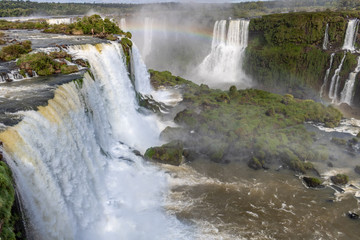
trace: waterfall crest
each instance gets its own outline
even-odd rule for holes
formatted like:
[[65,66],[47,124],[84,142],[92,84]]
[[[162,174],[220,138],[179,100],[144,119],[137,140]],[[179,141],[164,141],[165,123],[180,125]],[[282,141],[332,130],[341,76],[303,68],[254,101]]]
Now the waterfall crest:
[[117,44],[108,44],[73,46],[68,51],[75,56],[89,61],[94,79],[87,72],[83,79],[60,86],[55,92],[55,96],[46,107],[39,107],[39,111],[29,111],[24,113],[24,119],[17,125],[9,128],[0,134],[0,139],[3,143],[4,155],[11,168],[30,222],[29,238],[42,240],[63,239],[84,239],[88,240],[109,239],[188,239],[186,228],[175,218],[164,212],[162,208],[163,196],[166,192],[167,184],[167,176],[160,170],[146,163],[133,153],[133,147],[142,150],[150,145],[156,145],[159,131],[154,117],[143,115],[136,111],[138,107],[133,86],[128,76],[122,50]]
[[357,36],[358,28],[360,21],[359,19],[353,19],[349,20],[345,36],[344,44],[342,48],[343,50],[347,50],[354,51],[355,49],[355,44]]
[[228,83],[238,85],[241,87],[249,87],[251,84],[249,79],[242,70],[242,63],[245,50],[248,44],[248,36],[249,20],[241,19],[236,20],[230,20],[228,25],[227,35],[226,32],[226,20],[216,21],[214,26],[213,33],[212,47],[210,53],[197,68],[197,73],[204,83],[215,86]]
[[356,77],[360,71],[360,57],[358,57],[357,61],[358,61],[357,65],[354,71],[350,73],[348,78],[345,83],[343,90],[341,93],[341,96],[340,103],[346,103],[350,105],[352,104],[352,102],[354,91],[354,87],[356,79]]

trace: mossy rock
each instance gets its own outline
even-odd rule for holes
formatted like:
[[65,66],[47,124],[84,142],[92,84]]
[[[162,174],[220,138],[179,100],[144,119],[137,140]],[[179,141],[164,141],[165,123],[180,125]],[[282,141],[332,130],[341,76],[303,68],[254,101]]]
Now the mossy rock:
[[322,185],[322,181],[320,179],[313,177],[303,177],[303,180],[306,185],[311,188],[323,188],[324,186]]
[[356,137],[359,138],[360,138],[360,132],[359,132]]
[[183,158],[182,153],[183,155],[183,146],[182,142],[178,141],[173,141],[171,142],[163,145],[159,147],[152,147],[146,150],[144,157],[163,164],[168,164],[178,166],[182,163]]
[[74,73],[79,71],[78,67],[75,65],[62,65],[61,68],[61,73],[64,74],[69,74]]
[[338,174],[335,176],[330,177],[331,180],[334,184],[343,185],[347,184],[349,180],[348,176],[344,174]]
[[263,168],[264,163],[265,162],[260,160],[256,157],[253,157],[249,160],[248,165],[249,167],[255,170],[258,170]]

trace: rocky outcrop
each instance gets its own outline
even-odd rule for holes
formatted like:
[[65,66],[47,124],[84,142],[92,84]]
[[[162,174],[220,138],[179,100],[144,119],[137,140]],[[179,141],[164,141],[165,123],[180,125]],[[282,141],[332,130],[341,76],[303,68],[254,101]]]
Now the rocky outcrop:
[[152,147],[146,150],[144,157],[147,159],[155,161],[160,163],[173,165],[178,166],[182,163],[183,159],[183,146],[182,142],[178,141],[173,141],[171,142],[163,145],[159,147]]

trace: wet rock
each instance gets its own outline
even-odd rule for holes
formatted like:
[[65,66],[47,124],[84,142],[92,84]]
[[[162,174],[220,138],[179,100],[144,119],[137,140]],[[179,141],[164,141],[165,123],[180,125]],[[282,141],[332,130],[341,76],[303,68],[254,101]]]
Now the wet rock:
[[335,176],[330,177],[331,181],[335,184],[340,185],[344,185],[348,183],[348,179],[349,180],[347,175],[343,174],[338,174]]
[[354,219],[355,220],[359,219],[359,215],[353,212],[348,212],[348,216],[350,219]]
[[356,167],[355,165],[354,171],[358,174],[360,174],[360,167],[358,164]]
[[142,156],[142,154],[137,150],[133,150],[133,153],[137,156]]
[[262,169],[263,167],[264,162],[260,160],[256,157],[252,157],[248,163],[248,166],[253,169],[256,170]]
[[345,191],[345,190],[335,185],[330,185],[334,190],[340,193],[344,193]]
[[182,142],[178,141],[173,141],[171,142],[163,145],[159,147],[152,147],[148,149],[147,150],[144,155],[144,157],[160,163],[173,165],[178,166],[182,163],[183,159],[183,146]]
[[333,163],[329,162],[328,161],[327,166],[332,168],[333,167]]
[[324,185],[322,185],[322,181],[320,179],[312,177],[303,177],[303,180],[306,185],[310,188],[324,188]]

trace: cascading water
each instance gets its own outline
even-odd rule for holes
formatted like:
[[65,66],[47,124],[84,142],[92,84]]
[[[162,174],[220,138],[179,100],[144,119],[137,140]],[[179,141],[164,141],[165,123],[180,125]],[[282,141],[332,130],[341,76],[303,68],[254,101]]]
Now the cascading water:
[[360,71],[360,57],[358,57],[358,61],[357,66],[354,71],[349,74],[349,77],[345,83],[343,90],[341,93],[341,96],[340,103],[346,103],[350,105],[351,105],[353,97],[354,92],[354,88],[356,77]]
[[320,97],[324,96],[323,95],[324,89],[325,89],[327,85],[330,72],[333,64],[333,60],[335,55],[335,53],[332,53],[330,57],[330,63],[329,67],[326,71],[323,84],[321,87],[320,92]]
[[120,29],[126,32],[127,31],[127,27],[126,20],[125,18],[121,18],[120,20],[120,24],[119,25]]
[[148,72],[145,64],[142,59],[139,51],[137,47],[133,43],[132,52],[132,56],[134,56],[130,59],[132,60],[132,64],[135,80],[135,85],[136,91],[141,93],[142,94],[150,94],[153,90],[153,89],[150,83],[150,76]]
[[354,51],[355,49],[355,44],[357,36],[358,28],[360,21],[359,19],[353,19],[349,20],[345,36],[344,44],[342,48],[343,50],[347,50]]
[[339,75],[341,71],[344,61],[346,57],[346,53],[344,53],[344,55],[337,69],[336,69],[334,74],[331,80],[330,85],[328,97],[333,101],[331,102],[335,102],[337,101],[337,97],[339,81],[340,76]]
[[12,71],[4,72],[0,73],[0,82],[10,82],[24,79],[24,77],[20,74],[18,70],[10,70]]
[[148,146],[157,144],[160,130],[154,117],[141,115],[137,110],[138,106],[133,86],[128,76],[121,47],[114,44],[88,45],[69,47],[69,52],[75,56],[89,61],[94,79],[87,72],[82,80],[60,86],[55,92],[54,98],[48,102],[48,107],[39,107],[39,111],[29,111],[24,113],[24,118],[18,125],[9,128],[0,134],[0,139],[3,143],[4,155],[11,168],[30,222],[29,238],[42,240],[61,239],[183,239],[192,238],[187,235],[186,227],[173,217],[162,210],[163,196],[166,192],[166,175],[158,169],[146,163],[132,152],[133,147],[142,151]]
[[215,85],[219,85],[229,83],[238,85],[241,87],[249,87],[250,83],[249,78],[245,76],[242,70],[242,64],[244,53],[248,43],[248,33],[249,21],[244,19],[237,20],[230,20],[228,28],[227,35],[225,35],[226,29],[226,20],[217,21],[214,25],[212,47],[211,52],[198,67],[196,71],[200,78],[203,79],[206,84]]
[[323,43],[323,50],[327,50],[327,48],[329,41],[328,28],[329,30],[329,25],[327,22],[326,26],[324,38]]
[[153,34],[153,27],[154,19],[147,17],[146,17],[144,21],[144,36],[142,52],[142,56],[145,61],[146,59],[146,57],[151,53]]

